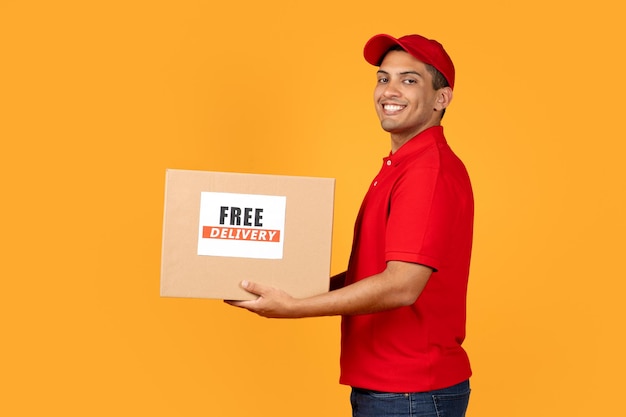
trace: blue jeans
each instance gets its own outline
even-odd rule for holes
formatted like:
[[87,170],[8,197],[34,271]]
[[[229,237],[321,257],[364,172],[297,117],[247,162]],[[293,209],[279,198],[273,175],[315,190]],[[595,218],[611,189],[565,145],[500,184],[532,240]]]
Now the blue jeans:
[[469,380],[448,388],[428,392],[410,393],[390,393],[353,388],[350,397],[354,417],[464,417],[469,402],[470,390]]

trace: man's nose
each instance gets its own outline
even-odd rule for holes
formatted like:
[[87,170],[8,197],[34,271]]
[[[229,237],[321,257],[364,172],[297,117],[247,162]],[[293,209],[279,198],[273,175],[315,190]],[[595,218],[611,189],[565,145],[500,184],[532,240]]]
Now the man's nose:
[[386,97],[396,97],[400,95],[400,91],[396,82],[391,82],[391,81],[386,84],[382,94]]

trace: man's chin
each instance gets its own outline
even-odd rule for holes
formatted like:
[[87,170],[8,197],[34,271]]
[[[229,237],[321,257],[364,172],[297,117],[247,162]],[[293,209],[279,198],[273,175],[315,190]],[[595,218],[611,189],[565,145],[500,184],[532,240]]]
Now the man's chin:
[[394,133],[396,130],[397,132],[398,124],[392,121],[388,120],[382,120],[381,123],[381,128],[385,131],[389,133]]
[[390,120],[384,120],[380,122],[380,126],[385,132],[390,133],[396,133],[401,130],[401,126],[397,125],[399,124]]

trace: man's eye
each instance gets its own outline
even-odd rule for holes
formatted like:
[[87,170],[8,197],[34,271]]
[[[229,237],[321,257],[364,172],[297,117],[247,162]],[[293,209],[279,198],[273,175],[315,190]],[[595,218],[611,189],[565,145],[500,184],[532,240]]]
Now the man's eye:
[[410,84],[415,84],[417,81],[413,79],[407,79],[403,81],[405,82],[403,83]]
[[379,78],[378,81],[378,83],[387,83],[388,81],[388,79],[386,78]]

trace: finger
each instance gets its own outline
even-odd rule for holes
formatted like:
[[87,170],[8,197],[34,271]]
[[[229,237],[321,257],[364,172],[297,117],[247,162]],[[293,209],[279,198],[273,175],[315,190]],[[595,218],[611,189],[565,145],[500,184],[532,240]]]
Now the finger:
[[225,303],[230,305],[236,307],[247,309],[251,309],[252,306],[254,301],[246,300],[223,300],[224,302]]
[[263,285],[245,280],[243,280],[240,284],[242,288],[251,293],[257,295],[261,296],[265,292],[266,292],[267,287]]

